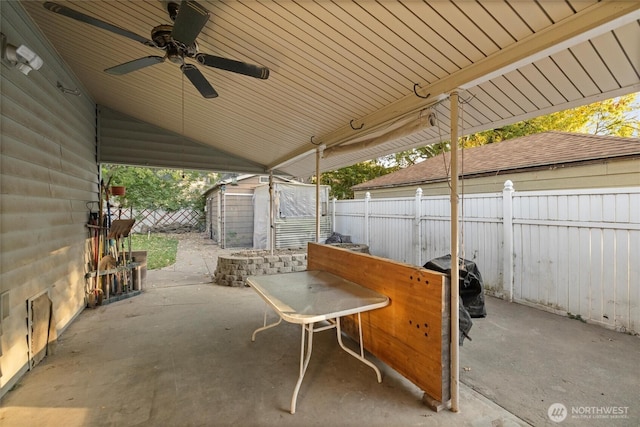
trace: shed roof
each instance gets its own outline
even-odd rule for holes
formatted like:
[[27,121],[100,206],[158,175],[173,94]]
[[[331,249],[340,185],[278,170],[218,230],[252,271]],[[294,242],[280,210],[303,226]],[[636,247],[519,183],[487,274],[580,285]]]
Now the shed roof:
[[[523,171],[542,167],[546,168],[623,157],[640,157],[640,139],[549,131],[459,151],[459,175],[466,177],[503,173],[507,171]],[[354,190],[363,190],[443,181],[447,179],[450,162],[450,153],[448,152],[398,171],[354,186]]]
[[[234,182],[239,182],[244,181],[257,176],[269,176],[266,174],[243,174],[235,177],[226,178],[219,181],[205,190],[203,194],[207,194],[215,190],[224,185],[228,185]],[[272,177],[276,180],[287,182],[293,182],[290,178],[282,176],[276,175]],[[257,186],[261,184],[256,184]]]

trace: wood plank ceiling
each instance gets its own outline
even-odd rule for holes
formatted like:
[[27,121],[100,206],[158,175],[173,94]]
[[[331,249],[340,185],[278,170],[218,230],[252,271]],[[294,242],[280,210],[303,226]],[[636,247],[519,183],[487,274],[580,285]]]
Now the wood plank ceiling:
[[[600,2],[588,0],[492,1],[308,1],[199,1],[212,15],[198,38],[199,51],[270,67],[269,80],[260,80],[196,64],[220,95],[213,99],[203,99],[175,65],[167,62],[117,77],[102,70],[147,55],[163,55],[158,50],[46,10],[40,1],[22,1],[24,8],[81,81],[98,105],[185,137],[268,170],[273,168],[299,178],[315,174],[314,144],[325,144],[326,154],[320,169],[330,170],[402,150],[449,139],[449,93],[458,87],[463,104],[461,128],[464,135],[598,100],[640,91],[640,1]],[[148,38],[152,27],[169,22],[165,1],[60,1],[65,5]],[[435,113],[435,126],[426,127],[428,113]],[[373,138],[395,129],[392,137]],[[175,166],[186,166],[177,157]]]

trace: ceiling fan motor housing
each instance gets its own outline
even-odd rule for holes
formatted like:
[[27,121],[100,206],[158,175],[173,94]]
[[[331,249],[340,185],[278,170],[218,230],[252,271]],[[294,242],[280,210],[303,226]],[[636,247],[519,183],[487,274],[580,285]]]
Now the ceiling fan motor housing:
[[[198,45],[195,41],[188,46],[173,39],[172,36],[173,25],[163,24],[153,28],[151,32],[151,38],[156,46],[161,49],[167,50],[167,56],[170,61],[177,62],[171,58],[178,56],[196,57],[195,56],[198,52]],[[181,58],[177,63],[182,63],[184,62]]]

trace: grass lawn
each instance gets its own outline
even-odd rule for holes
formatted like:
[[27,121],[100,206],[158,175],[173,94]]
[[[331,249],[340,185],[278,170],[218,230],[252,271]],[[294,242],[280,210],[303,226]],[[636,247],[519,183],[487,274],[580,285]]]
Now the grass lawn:
[[178,240],[162,234],[152,234],[148,236],[147,234],[132,234],[132,250],[137,251],[147,251],[147,269],[150,270],[166,267],[175,263],[178,245]]

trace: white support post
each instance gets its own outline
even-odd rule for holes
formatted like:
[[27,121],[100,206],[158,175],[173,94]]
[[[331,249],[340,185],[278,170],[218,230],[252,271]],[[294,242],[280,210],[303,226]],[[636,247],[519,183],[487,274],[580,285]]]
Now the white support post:
[[320,243],[320,234],[321,226],[320,228],[321,212],[320,187],[321,176],[320,165],[320,161],[323,151],[322,147],[318,147],[316,151],[316,186],[315,190],[316,200],[316,243]]
[[370,246],[369,235],[369,204],[371,199],[371,195],[370,192],[366,192],[364,202],[364,243],[368,246]]
[[450,93],[451,115],[451,121],[450,125],[451,133],[451,162],[450,166],[451,176],[451,192],[450,196],[451,214],[451,280],[450,287],[451,301],[450,305],[451,321],[451,383],[450,387],[451,393],[451,410],[454,412],[459,412],[459,271],[458,254],[459,250],[458,241],[458,92],[454,91]]
[[224,184],[221,188],[221,226],[220,230],[221,242],[221,248],[226,248],[226,228],[227,224],[226,219],[227,212],[226,199],[225,187]]
[[504,183],[503,194],[503,280],[503,289],[509,302],[513,302],[514,272],[513,252],[514,250],[513,225],[513,197],[514,189],[512,181],[508,180]]
[[337,198],[334,197],[332,200],[332,214],[331,229],[332,233],[335,233],[336,229],[335,225],[336,223],[336,212]]
[[274,230],[275,231],[274,206],[274,192],[273,171],[270,171],[269,178],[269,228],[267,241],[267,245],[270,250],[272,256],[274,252],[275,242]]
[[222,196],[221,191],[218,191],[216,196],[217,198],[217,203],[215,217],[215,226],[217,234],[217,243],[220,248],[224,248],[222,238],[221,231],[222,223],[221,225],[222,217]]
[[423,265],[422,258],[422,246],[421,223],[421,219],[422,213],[421,206],[421,202],[423,191],[420,187],[416,191],[414,205],[415,216],[414,225],[414,249],[415,259],[416,265],[421,266]]

